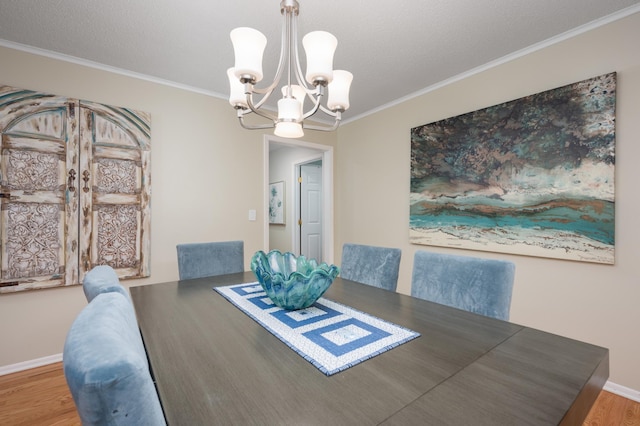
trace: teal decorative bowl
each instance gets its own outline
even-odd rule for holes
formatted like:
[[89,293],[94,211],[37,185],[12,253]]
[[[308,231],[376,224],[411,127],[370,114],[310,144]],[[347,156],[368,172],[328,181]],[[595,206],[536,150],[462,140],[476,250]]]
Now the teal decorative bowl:
[[339,273],[339,268],[334,265],[329,266],[325,263],[318,264],[315,259],[306,259],[304,255],[296,257],[293,253],[287,252],[283,254],[277,250],[273,250],[266,254],[262,251],[255,252],[251,261],[251,269],[268,296],[276,305],[288,310],[295,310],[309,307],[319,299],[330,286]]

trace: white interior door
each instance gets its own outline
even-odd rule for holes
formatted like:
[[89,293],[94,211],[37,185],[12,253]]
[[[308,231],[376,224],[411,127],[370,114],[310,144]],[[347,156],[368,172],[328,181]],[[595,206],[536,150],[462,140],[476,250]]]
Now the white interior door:
[[301,254],[308,258],[316,259],[318,262],[322,262],[323,245],[322,236],[322,166],[317,164],[306,164],[300,166],[300,239]]

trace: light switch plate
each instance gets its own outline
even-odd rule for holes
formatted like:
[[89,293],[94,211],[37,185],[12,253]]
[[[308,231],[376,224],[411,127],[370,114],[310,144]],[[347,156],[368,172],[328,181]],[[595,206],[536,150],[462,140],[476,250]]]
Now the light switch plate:
[[255,221],[256,219],[256,210],[251,209],[249,212],[248,217],[249,221]]

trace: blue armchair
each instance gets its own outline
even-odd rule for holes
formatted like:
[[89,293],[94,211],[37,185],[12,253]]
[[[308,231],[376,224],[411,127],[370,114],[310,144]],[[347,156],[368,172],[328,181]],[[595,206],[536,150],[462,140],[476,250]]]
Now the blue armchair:
[[390,248],[346,243],[343,246],[340,276],[345,279],[362,283],[392,291],[396,291],[401,255],[401,250],[396,248]]
[[127,290],[120,284],[118,276],[114,269],[112,267],[105,265],[98,265],[89,271],[85,276],[83,280],[83,290],[88,302],[90,302],[98,295],[102,293],[113,292],[117,292],[122,294],[129,300],[129,296]]
[[508,320],[509,316],[515,271],[515,264],[508,261],[487,259],[464,256],[435,253],[421,250],[415,252],[412,278],[411,295],[420,298],[487,316],[504,320]]
[[150,374],[148,363],[132,304],[119,292],[98,294],[80,313],[73,323],[67,335],[63,351],[63,363],[64,373],[83,425],[146,425],[153,426],[166,424],[156,390]]
[[239,272],[244,272],[244,252],[243,241],[226,241],[224,242],[214,242],[182,244],[177,245],[177,251],[179,275],[179,279],[183,280],[234,273]]

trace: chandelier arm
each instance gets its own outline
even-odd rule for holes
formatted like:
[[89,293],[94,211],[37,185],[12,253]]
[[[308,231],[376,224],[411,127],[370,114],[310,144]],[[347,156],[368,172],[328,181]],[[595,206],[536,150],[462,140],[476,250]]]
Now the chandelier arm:
[[302,120],[303,120],[315,114],[321,106],[320,102],[321,102],[322,98],[322,94],[320,93],[316,95],[318,96],[310,97],[313,99],[314,103],[313,108],[303,115]]
[[252,130],[269,129],[274,127],[273,124],[264,124],[250,125],[245,123],[244,121],[244,117],[243,115],[239,115],[238,117],[241,127],[248,130]]
[[254,94],[263,95],[261,99],[256,103],[253,104],[255,109],[259,109],[268,99],[273,92],[275,85],[273,87],[262,89],[257,89],[251,85],[251,89],[245,89],[245,93],[248,97]]
[[325,86],[319,83],[316,87],[315,92],[313,96],[309,96],[314,102],[313,108],[303,115],[303,120],[313,115],[320,109],[324,112],[331,116],[335,117],[335,114],[333,114],[321,104],[323,98],[325,93]]
[[292,41],[293,21],[295,20],[294,15],[290,14],[290,12],[287,12],[288,16],[286,23],[286,39],[283,39],[283,45],[286,44],[287,58],[286,62],[287,70],[287,85],[288,89],[286,95],[287,97],[292,96],[291,89],[292,59],[292,48],[293,44]]
[[[274,121],[275,121],[275,117],[263,111],[257,106],[253,104],[252,97],[250,93],[247,93],[247,104],[251,112],[252,112],[269,120]],[[243,117],[248,111],[242,113]],[[261,101],[262,102],[264,101],[264,97]]]
[[322,105],[320,105],[320,109],[326,114],[330,116],[335,117],[343,111],[338,110],[334,111],[329,110],[328,108]]
[[304,77],[301,66],[297,40],[298,40],[297,33],[297,17],[292,18],[293,33],[293,37],[294,43],[292,44],[293,54],[295,61],[295,73],[296,79],[299,85],[304,88],[306,93],[311,97],[313,90],[308,85]]
[[279,62],[273,82],[268,86],[264,88],[257,88],[251,85],[251,92],[257,94],[265,95],[255,104],[255,109],[260,108],[267,100],[279,83],[280,82],[285,65],[286,59],[288,55],[286,54],[287,50],[286,48],[287,44],[287,24],[290,12],[289,12],[284,9],[282,11],[282,24],[281,45]]
[[305,124],[302,126],[306,129],[320,131],[326,131],[328,132],[336,130],[339,126],[341,121],[341,116],[339,112],[338,113],[338,114],[335,118],[334,124],[331,126],[323,126],[309,125]]

